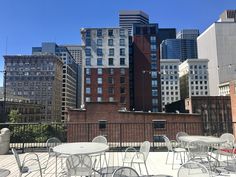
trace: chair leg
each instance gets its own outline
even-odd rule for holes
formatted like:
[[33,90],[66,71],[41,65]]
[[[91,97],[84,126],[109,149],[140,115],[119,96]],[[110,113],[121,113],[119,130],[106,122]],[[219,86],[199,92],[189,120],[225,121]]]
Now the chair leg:
[[142,173],[141,172],[141,168],[140,163],[138,163],[140,172],[140,176]]
[[50,156],[49,156],[46,163],[46,164],[45,168],[43,172],[44,174],[46,170],[49,162]]
[[175,152],[173,152],[173,156],[172,165],[172,170],[174,166],[174,164]]
[[148,177],[149,175],[148,171],[147,166],[145,161],[144,163],[146,170]]
[[169,151],[168,151],[166,159],[166,164],[167,164],[169,153]]

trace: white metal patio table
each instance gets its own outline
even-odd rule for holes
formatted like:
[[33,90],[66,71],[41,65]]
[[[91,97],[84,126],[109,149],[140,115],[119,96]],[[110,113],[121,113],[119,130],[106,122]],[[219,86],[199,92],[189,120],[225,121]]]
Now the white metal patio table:
[[214,144],[221,144],[225,142],[225,140],[223,140],[217,137],[209,136],[202,136],[194,135],[191,135],[187,136],[183,136],[179,137],[180,141],[187,143],[189,143],[193,141],[202,141],[209,145]]
[[91,142],[77,142],[75,143],[67,143],[56,146],[53,149],[54,152],[57,153],[56,158],[56,167],[55,176],[57,176],[57,156],[61,155],[59,154],[68,155],[85,155],[98,154],[104,152],[109,149],[109,146],[107,144]]

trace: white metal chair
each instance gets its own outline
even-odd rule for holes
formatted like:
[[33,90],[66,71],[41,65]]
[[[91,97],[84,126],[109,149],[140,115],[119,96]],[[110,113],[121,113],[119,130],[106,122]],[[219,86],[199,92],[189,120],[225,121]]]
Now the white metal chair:
[[141,173],[141,168],[140,164],[144,164],[145,166],[146,171],[147,175],[149,174],[148,171],[146,163],[150,149],[150,143],[149,141],[145,141],[141,144],[140,149],[138,152],[134,147],[128,147],[125,151],[125,152],[124,156],[122,160],[123,160],[123,165],[124,167],[125,163],[131,164],[131,168],[134,164],[138,164],[139,165],[140,175]]
[[177,153],[179,154],[181,159],[181,163],[183,163],[182,154],[180,153],[184,153],[185,154],[187,152],[185,148],[177,148],[179,147],[175,148],[173,147],[171,142],[168,137],[164,136],[163,137],[167,147],[168,153],[167,151],[166,164],[167,164],[170,151],[171,152],[173,153],[172,166],[172,170],[174,166],[174,164],[175,154]]
[[117,169],[113,172],[112,177],[139,177],[139,175],[136,171],[136,170],[130,167],[121,167]]
[[92,161],[91,157],[90,157],[86,155],[71,155],[66,159],[67,175],[68,177],[75,176],[92,176],[92,175],[94,172],[94,166],[96,162],[96,160],[93,165]]
[[16,160],[19,170],[20,174],[19,172],[19,177],[20,177],[25,173],[29,173],[39,171],[41,177],[42,177],[42,170],[39,159],[38,155],[34,153],[30,153],[25,156],[22,162],[22,164],[19,157],[19,156],[17,152],[14,148],[12,148],[12,152]]
[[178,177],[210,177],[210,174],[207,168],[203,165],[197,162],[190,161],[186,163],[181,166],[178,171],[177,176]]
[[[46,141],[46,146],[48,153],[48,157],[44,171],[45,172],[47,168],[50,158],[55,157],[56,157],[57,154],[53,151],[53,147],[54,147],[61,144],[61,142],[58,138],[54,137],[50,138]],[[62,167],[63,161],[62,163],[62,158],[66,158],[68,156],[64,156],[65,155],[61,156],[57,156],[61,158],[61,168],[64,168]]]
[[182,142],[180,142],[182,141],[178,138],[182,136],[187,136],[189,135],[185,132],[178,132],[176,135],[176,140],[178,144],[178,147],[186,148],[186,144]]
[[[92,141],[92,142],[99,143],[108,144],[106,137],[99,135],[100,136],[96,136]],[[105,163],[106,161],[106,166],[108,166],[108,162],[106,156],[106,152],[104,152],[102,153],[97,155],[95,154],[91,155],[93,156],[91,157],[100,156],[100,165],[101,163],[101,155],[104,155]]]

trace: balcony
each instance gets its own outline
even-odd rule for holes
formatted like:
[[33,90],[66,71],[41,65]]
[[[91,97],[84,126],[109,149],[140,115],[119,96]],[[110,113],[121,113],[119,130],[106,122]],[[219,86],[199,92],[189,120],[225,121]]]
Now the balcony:
[[[172,154],[170,155],[168,163],[165,163],[167,154],[166,144],[160,138],[161,135],[165,135],[174,140],[177,132],[182,131],[188,132],[191,135],[207,135],[220,136],[222,133],[222,129],[220,128],[220,124],[210,125],[213,127],[211,133],[204,133],[204,126],[200,123],[192,122],[194,123],[174,123],[160,122],[158,121],[151,123],[109,123],[105,122],[93,123],[71,123],[55,124],[57,123],[49,124],[19,124],[0,124],[0,127],[8,127],[11,132],[11,138],[10,147],[16,148],[20,155],[20,159],[23,159],[28,152],[35,152],[38,154],[42,167],[45,167],[48,156],[46,148],[46,140],[50,137],[57,137],[63,141],[63,143],[72,142],[90,142],[96,135],[103,135],[108,139],[109,145],[109,150],[106,154],[110,170],[107,172],[110,172],[119,166],[122,166],[122,158],[124,154],[124,149],[130,146],[139,147],[142,142],[146,140],[151,141],[151,151],[148,158],[147,163],[148,170],[150,175],[157,175],[164,174],[177,177],[178,168],[182,165],[179,156],[175,160],[174,167],[172,170]],[[1,169],[9,170],[10,174],[7,176],[17,176],[19,172],[14,156],[10,152],[6,155],[0,155],[0,175],[1,173]],[[48,167],[43,175],[44,177],[55,176],[55,158],[50,159]],[[62,174],[63,170],[61,168],[61,161],[57,160],[58,174]],[[142,168],[142,175],[147,175],[143,165]],[[27,176],[39,176],[39,173],[32,173]],[[230,172],[227,176],[232,176],[236,174]],[[224,161],[226,160],[223,156],[220,160]],[[135,169],[139,172],[139,169],[136,165]],[[213,174],[216,176],[219,174]]]

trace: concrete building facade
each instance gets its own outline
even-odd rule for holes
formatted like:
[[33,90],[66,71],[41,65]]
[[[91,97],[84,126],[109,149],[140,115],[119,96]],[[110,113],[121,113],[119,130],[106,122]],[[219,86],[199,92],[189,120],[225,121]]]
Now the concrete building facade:
[[224,19],[220,19],[222,20],[214,23],[209,27],[199,36],[197,40],[198,48],[198,54],[199,58],[205,58],[209,59],[208,67],[209,73],[209,81],[210,95],[213,96],[219,95],[219,85],[236,79],[236,59],[235,61],[236,52],[235,48],[236,44],[236,22],[232,21],[224,21]]
[[173,102],[180,100],[180,92],[179,73],[179,68],[180,60],[176,59],[161,59],[160,61],[161,83],[161,92],[162,100],[161,98],[162,104],[162,111],[165,111],[165,105],[170,103]]
[[208,59],[187,59],[185,62],[181,63],[179,67],[180,87],[180,95],[181,99],[189,98],[192,96],[209,96],[209,87],[208,68]]
[[61,115],[62,93],[62,73],[63,63],[60,57],[53,55],[46,54],[44,55],[10,55],[4,56],[5,63],[6,77],[6,87],[13,91],[13,95],[16,97],[24,97],[29,99],[30,103],[34,103],[39,105],[43,105],[43,109],[42,112],[43,116],[40,121],[53,122],[57,121],[61,121]]
[[84,54],[83,58],[86,60],[83,62],[84,74],[84,102],[104,102],[118,102],[120,106],[124,109],[129,109],[129,57],[128,31],[127,29],[117,28],[86,28],[81,30],[82,40],[85,47],[84,50]]
[[70,107],[72,108],[76,108],[78,90],[77,89],[78,70],[78,66],[75,61],[75,60],[66,47],[62,46],[59,46],[55,43],[48,42],[44,42],[43,44],[42,42],[42,47],[33,47],[32,50],[32,54],[37,55],[51,54],[60,57],[63,62],[63,82],[61,88],[62,86],[62,103],[61,107],[62,111],[62,121],[66,121],[65,112],[66,108]]

